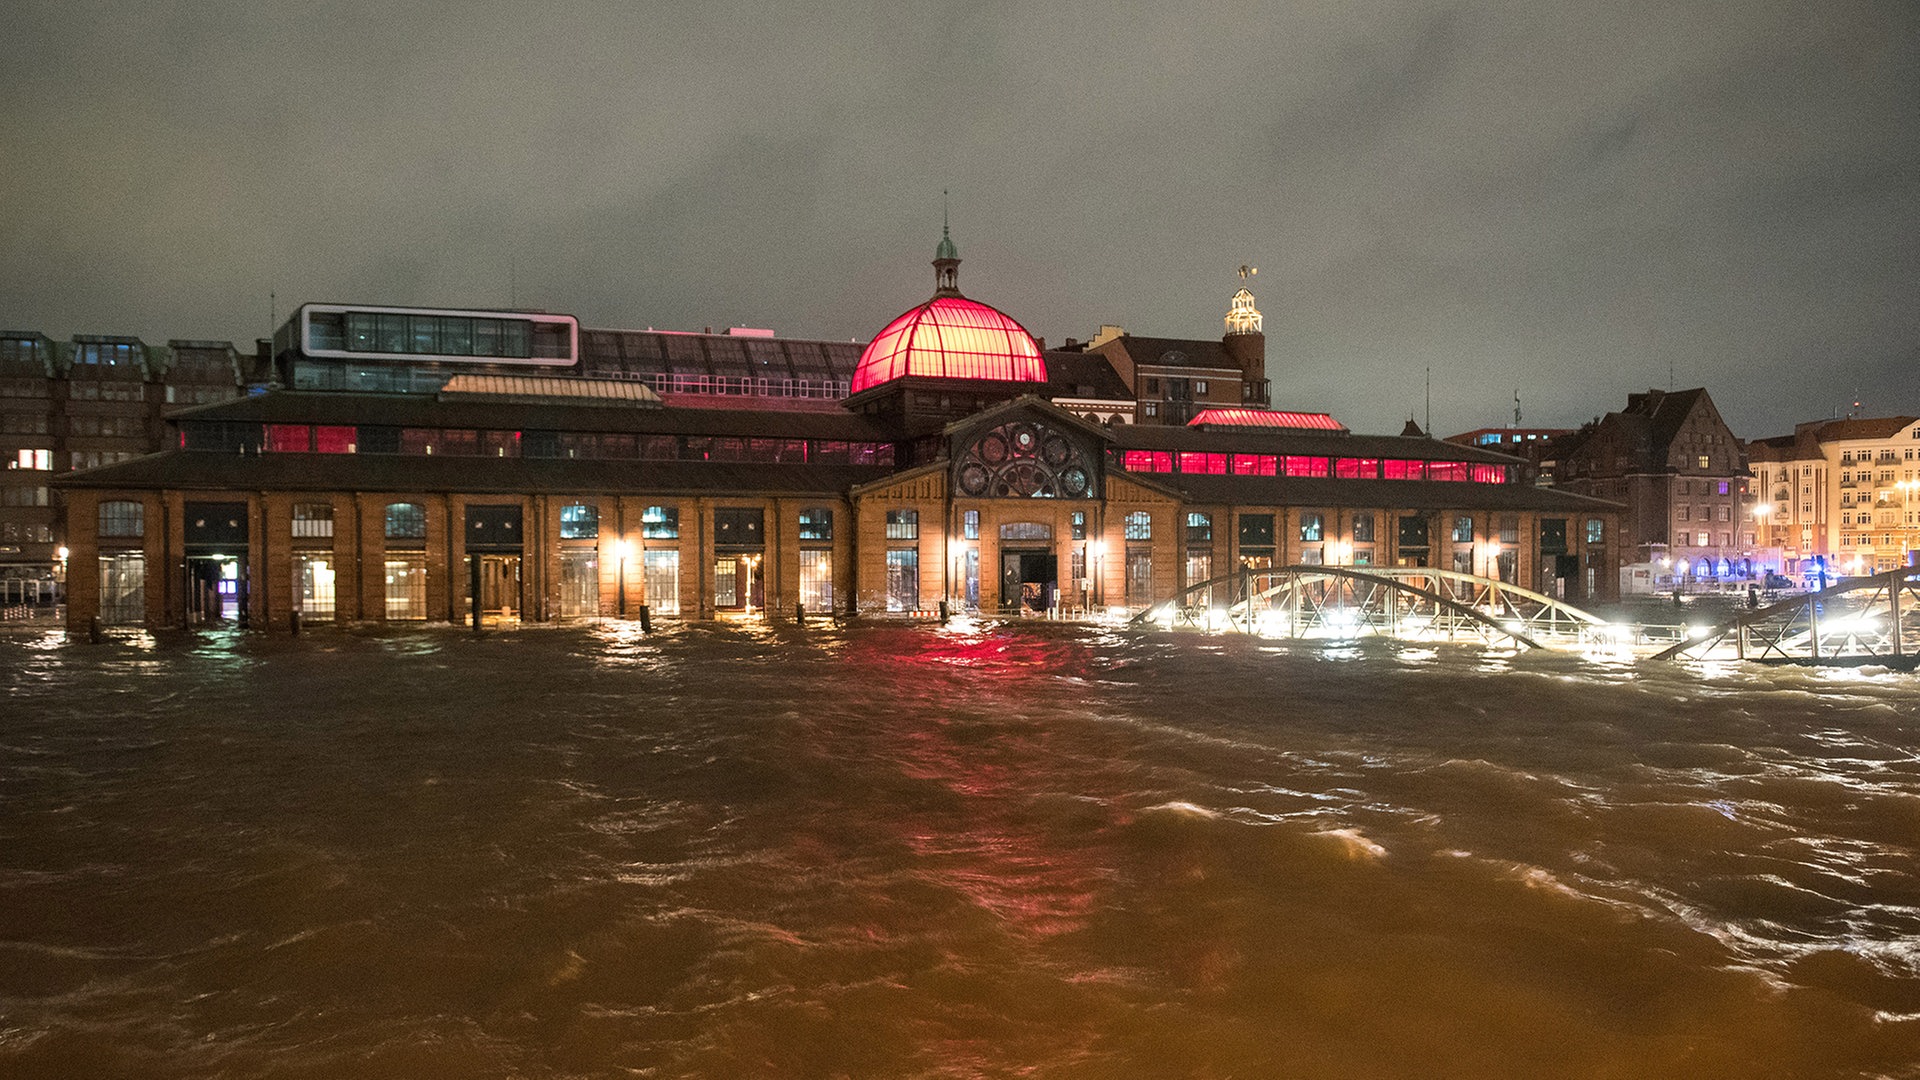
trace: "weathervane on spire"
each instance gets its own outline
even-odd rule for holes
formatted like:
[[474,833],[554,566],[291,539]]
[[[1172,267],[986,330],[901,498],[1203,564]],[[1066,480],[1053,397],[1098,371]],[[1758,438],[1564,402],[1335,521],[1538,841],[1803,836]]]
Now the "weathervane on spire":
[[[1256,334],[1263,333],[1263,319],[1255,304],[1255,298],[1244,285],[1232,296],[1230,310],[1225,319],[1227,335]],[[1257,267],[1244,264],[1237,269],[1243,283],[1258,273]]]

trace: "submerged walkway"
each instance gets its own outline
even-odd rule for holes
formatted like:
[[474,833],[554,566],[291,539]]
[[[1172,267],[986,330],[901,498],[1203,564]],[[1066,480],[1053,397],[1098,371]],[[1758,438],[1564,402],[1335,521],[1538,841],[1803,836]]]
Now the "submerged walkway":
[[1746,659],[1769,662],[1858,663],[1881,661],[1902,666],[1920,653],[1920,568],[1849,580],[1819,593],[1795,597],[1702,628],[1613,622],[1545,594],[1489,578],[1436,568],[1297,565],[1239,572],[1199,584],[1134,616],[1134,626],[1336,641],[1376,635],[1416,641],[1477,641],[1495,647],[1560,649],[1619,659]]

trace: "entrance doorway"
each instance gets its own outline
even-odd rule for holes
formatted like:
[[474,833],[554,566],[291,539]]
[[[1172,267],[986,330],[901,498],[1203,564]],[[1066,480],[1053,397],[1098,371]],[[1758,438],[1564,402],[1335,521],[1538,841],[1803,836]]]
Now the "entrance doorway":
[[521,555],[479,555],[480,563],[480,608],[483,621],[498,622],[519,619],[522,609]]
[[218,554],[189,556],[186,561],[185,586],[185,617],[189,626],[212,626],[228,623],[244,624],[247,608],[246,578],[243,572],[244,559]]
[[1055,605],[1058,586],[1057,555],[1045,550],[1002,550],[1002,575],[1001,608],[1003,612],[1045,612]]

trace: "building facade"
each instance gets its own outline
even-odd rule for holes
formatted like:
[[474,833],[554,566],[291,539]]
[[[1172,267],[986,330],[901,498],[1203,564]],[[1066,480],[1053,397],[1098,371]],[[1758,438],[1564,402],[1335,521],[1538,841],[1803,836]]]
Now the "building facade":
[[[1062,379],[1036,341],[997,309],[962,296],[955,253],[943,240],[932,299],[908,311],[872,339],[847,373],[845,399],[795,397],[778,404],[735,393],[694,403],[589,366],[582,344],[571,364],[505,364],[476,338],[513,314],[334,305],[341,336],[313,352],[311,322],[289,329],[275,352],[285,390],[175,412],[169,451],[64,478],[73,566],[69,619],[162,626],[242,619],[269,628],[301,620],[546,620],[647,613],[683,617],[1135,610],[1252,565],[1446,565],[1544,590],[1575,601],[1612,595],[1611,548],[1619,542],[1617,506],[1528,484],[1514,457],[1419,437],[1354,435],[1322,416],[1249,407],[1242,399],[1182,425],[1099,423],[1048,398],[1087,374]],[[388,386],[387,393],[317,384],[332,379]],[[561,360],[566,334],[554,331],[545,359]],[[810,348],[773,338],[779,356]]]
[[1752,471],[1760,498],[1755,508],[1756,523],[1781,549],[1782,573],[1816,584],[1838,576],[1868,574],[1913,565],[1920,550],[1920,417],[1898,416],[1798,423],[1793,434],[1759,441],[1752,450]]
[[135,338],[80,335],[64,343],[33,332],[0,332],[0,456],[7,470],[0,477],[0,605],[51,606],[64,588],[66,538],[61,490],[53,481],[66,474],[125,461],[161,450],[168,435],[163,413],[180,406],[235,399],[244,394],[246,363],[231,343],[178,340],[152,347]]
[[1621,568],[1665,584],[1747,582],[1762,572],[1755,564],[1757,538],[1751,520],[1746,446],[1725,424],[1704,388],[1673,392],[1654,390],[1630,395],[1628,406],[1553,442],[1548,456],[1554,460],[1554,487],[1625,504],[1622,543],[1613,550]]

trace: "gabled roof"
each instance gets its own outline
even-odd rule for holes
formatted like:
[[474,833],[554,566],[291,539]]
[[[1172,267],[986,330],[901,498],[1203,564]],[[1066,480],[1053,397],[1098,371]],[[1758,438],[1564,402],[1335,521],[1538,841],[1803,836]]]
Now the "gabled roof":
[[1024,395],[1018,398],[998,404],[949,423],[943,428],[943,434],[950,436],[964,431],[988,428],[1001,423],[1007,415],[1015,413],[1042,413],[1052,422],[1063,426],[1077,428],[1101,440],[1111,440],[1114,434],[1108,427],[1088,420],[1035,395]]
[[1178,339],[1138,336],[1127,334],[1102,343],[1098,350],[1122,349],[1136,367],[1147,366],[1215,369],[1241,371],[1241,365],[1227,350],[1223,341],[1218,339]]
[[1132,403],[1134,395],[1114,369],[1110,360],[1100,353],[1049,351],[1043,354],[1048,374],[1047,392],[1050,397],[1121,401]]
[[1883,418],[1852,418],[1829,421],[1814,428],[1814,435],[1821,442],[1890,438],[1904,431],[1918,419],[1909,415]]

